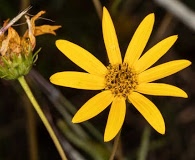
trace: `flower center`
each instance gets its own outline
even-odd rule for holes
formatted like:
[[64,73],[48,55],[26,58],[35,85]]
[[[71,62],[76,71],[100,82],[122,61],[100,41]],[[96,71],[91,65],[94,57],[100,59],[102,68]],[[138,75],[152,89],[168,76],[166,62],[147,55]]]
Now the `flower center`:
[[106,81],[106,85],[105,89],[107,90],[111,90],[112,93],[116,96],[122,97],[121,96],[126,98],[134,89],[135,91],[137,84],[138,86],[137,74],[133,68],[128,67],[128,64],[124,63],[122,64],[110,65],[107,67],[108,71],[108,72],[105,77]]

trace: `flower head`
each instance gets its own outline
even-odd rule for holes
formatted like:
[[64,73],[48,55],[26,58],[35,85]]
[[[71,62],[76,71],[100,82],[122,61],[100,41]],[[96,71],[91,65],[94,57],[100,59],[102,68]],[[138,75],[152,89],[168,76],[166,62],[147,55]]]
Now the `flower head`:
[[[38,52],[36,52],[33,56],[33,51],[35,47],[36,43],[36,39],[35,36],[36,36],[48,33],[55,34],[54,30],[55,30],[61,27],[62,26],[51,26],[49,25],[35,26],[35,22],[41,15],[45,13],[45,11],[40,11],[40,12],[31,18],[31,20],[28,16],[24,16],[26,17],[26,21],[28,25],[28,29],[23,36],[20,37],[16,30],[11,27],[8,28],[8,32],[6,36],[3,32],[0,35],[0,77],[6,79],[16,79],[21,76],[26,75],[30,70],[36,58]],[[5,28],[8,23],[8,21],[5,21],[4,26]]]
[[141,56],[142,53],[147,43],[152,31],[154,22],[154,14],[150,14],[144,18],[144,19],[138,27],[128,47],[123,62],[121,55],[115,30],[112,20],[105,6],[103,9],[103,21],[102,19],[103,36],[110,64],[106,67],[97,59],[94,56],[84,49],[75,44],[65,40],[57,40],[56,43],[57,48],[63,53],[72,61],[88,73],[80,72],[70,72],[68,71],[56,73],[49,78],[51,82],[57,85],[81,89],[97,90],[101,90],[101,92],[90,99],[78,110],[72,120],[73,123],[77,123],[85,121],[95,116],[101,112],[111,104],[110,110],[105,130],[104,141],[108,141],[114,138],[121,128],[126,114],[126,105],[125,101],[128,100],[143,116],[154,129],[161,134],[165,134],[165,124],[162,116],[160,112],[154,104],[149,99],[141,94],[167,96],[183,97],[186,98],[187,94],[182,90],[174,86],[162,83],[154,83],[153,81],[157,80],[175,73],[185,68],[191,64],[191,62],[187,60],[178,60],[172,61],[150,68],[150,67],[168,51],[177,39],[176,35],[168,37],[157,44]]

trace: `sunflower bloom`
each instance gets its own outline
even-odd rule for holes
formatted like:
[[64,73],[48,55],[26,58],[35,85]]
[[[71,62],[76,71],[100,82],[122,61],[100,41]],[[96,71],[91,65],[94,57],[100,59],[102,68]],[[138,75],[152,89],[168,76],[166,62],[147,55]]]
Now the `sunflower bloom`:
[[103,9],[103,21],[102,19],[103,36],[109,60],[109,64],[106,68],[102,63],[86,50],[75,44],[65,40],[57,40],[56,43],[57,48],[63,53],[72,61],[88,73],[68,71],[56,73],[50,77],[50,81],[54,84],[67,87],[90,90],[100,90],[102,91],[89,100],[77,111],[72,120],[73,123],[79,123],[87,120],[97,115],[110,105],[111,105],[105,130],[104,137],[104,141],[109,141],[113,139],[122,127],[125,118],[126,110],[126,100],[132,104],[142,115],[155,130],[161,134],[165,134],[165,125],[164,120],[160,112],[154,104],[149,99],[141,94],[164,96],[170,96],[187,98],[187,94],[181,89],[174,86],[162,83],[154,83],[153,81],[169,76],[189,66],[191,62],[187,60],[175,60],[150,68],[150,67],[168,51],[177,39],[176,35],[168,37],[157,44],[141,56],[142,53],[147,43],[152,31],[154,23],[154,14],[150,14],[144,18],[134,34],[132,39],[130,42],[123,61],[122,59],[118,42],[114,26],[111,18],[105,6]]

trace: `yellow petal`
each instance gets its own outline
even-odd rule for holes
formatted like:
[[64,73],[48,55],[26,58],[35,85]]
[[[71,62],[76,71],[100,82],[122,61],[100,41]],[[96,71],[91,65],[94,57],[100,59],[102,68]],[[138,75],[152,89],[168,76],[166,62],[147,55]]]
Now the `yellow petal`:
[[104,141],[109,141],[113,139],[117,134],[120,130],[123,124],[125,117],[126,112],[126,108],[125,99],[123,98],[115,98],[111,106],[108,118],[106,127],[104,137]]
[[162,96],[166,96],[181,97],[186,98],[188,97],[186,93],[181,89],[177,87],[171,85],[160,83],[143,83],[139,85],[138,84],[136,91],[144,94],[153,95]]
[[149,14],[149,15],[145,17],[143,21],[141,22],[133,36],[130,42],[125,55],[124,62],[129,64],[130,67],[138,60],[142,53],[147,43],[152,31],[154,23],[154,14]]
[[134,105],[134,106],[142,115],[155,130],[160,133],[163,134],[165,133],[165,125],[164,120],[160,112],[156,106],[148,99],[142,95],[138,93],[134,92],[128,96],[129,101]]
[[104,89],[105,87],[105,82],[104,77],[102,77],[86,73],[80,72],[72,72],[66,71],[68,72],[60,72],[53,74],[50,78],[51,83],[62,86],[74,88],[81,89],[97,90]]
[[105,7],[103,9],[103,18],[102,23],[103,35],[104,41],[108,56],[110,64],[118,64],[122,63],[122,60],[120,50],[116,33],[112,20],[109,13]]
[[102,91],[102,92],[93,97],[84,104],[77,112],[74,116],[72,120],[73,123],[79,123],[87,120],[91,118],[92,118],[97,115],[110,105],[114,98],[113,94],[108,90],[104,91]]
[[107,71],[107,69],[99,60],[86,50],[79,46],[75,44],[65,40],[57,40],[56,43],[57,48],[66,56],[77,65],[86,71],[92,74],[101,75],[105,75]]
[[140,85],[142,83],[144,83],[154,81],[168,76],[173,74],[187,67],[191,64],[191,62],[187,60],[175,60],[173,61],[172,61],[156,66],[145,71],[141,73],[140,73],[138,77]]
[[163,40],[154,46],[143,55],[137,62],[138,63],[135,63],[134,67],[138,73],[140,73],[145,70],[149,68],[151,66],[163,56],[171,47],[175,42],[177,40],[178,36],[176,35],[172,36],[171,36]]

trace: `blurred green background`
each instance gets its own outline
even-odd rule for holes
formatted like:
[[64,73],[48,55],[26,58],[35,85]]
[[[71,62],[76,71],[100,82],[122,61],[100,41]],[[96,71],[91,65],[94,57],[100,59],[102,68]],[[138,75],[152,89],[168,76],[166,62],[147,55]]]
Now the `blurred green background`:
[[[94,1],[90,0],[12,0],[0,0],[0,23],[2,25],[4,20],[15,17],[18,13],[29,5],[34,6],[28,13],[34,15],[41,10],[47,11],[43,17],[56,21],[52,22],[45,19],[41,19],[37,21],[36,25],[46,24],[63,26],[57,32],[57,36],[49,35],[44,35],[37,38],[36,50],[42,47],[38,60],[34,66],[32,71],[26,78],[43,110],[57,133],[67,155],[68,159],[73,160],[87,159],[91,160],[96,159],[108,159],[111,150],[112,142],[104,143],[102,136],[103,135],[109,109],[107,109],[98,116],[88,121],[90,123],[84,123],[77,125],[71,124],[71,119],[76,110],[80,108],[86,101],[97,93],[97,91],[86,91],[54,86],[49,81],[49,77],[55,72],[72,70],[83,71],[62,54],[55,46],[55,40],[60,39],[65,39],[73,42],[81,46],[92,53],[106,65],[108,61],[102,35],[101,21],[97,13],[94,5]],[[17,81],[6,81],[1,78],[0,86],[0,160],[34,160],[38,159],[45,160],[56,160],[60,159],[52,141],[44,126],[31,105],[21,87]],[[149,140],[147,160],[195,160],[195,90],[194,79],[195,81],[194,65],[172,76],[165,78],[161,81],[175,85],[185,90],[190,95],[188,99],[168,97],[149,97],[157,106],[161,112],[165,120],[166,126],[166,134],[162,136],[149,126]],[[159,60],[159,63],[176,59],[187,59],[194,62],[195,56],[195,30],[191,29],[182,21],[168,10],[154,0],[102,0],[101,5],[107,7],[110,13],[114,23],[118,37],[121,51],[123,56],[130,40],[137,26],[146,15],[152,12],[155,12],[155,24],[154,29],[146,50],[161,40],[168,36],[175,34],[179,34],[179,39],[169,52],[165,56]],[[138,155],[143,132],[145,127],[148,125],[144,118],[135,110],[133,106],[129,105],[127,111],[125,122],[122,129],[119,151],[116,159],[121,160],[133,160],[138,159]],[[190,9],[195,17],[195,0],[182,0],[181,3]],[[15,26],[15,29],[19,31],[26,24]],[[18,23],[23,23],[26,19],[21,19]],[[177,9],[177,1],[175,0],[175,6]]]

